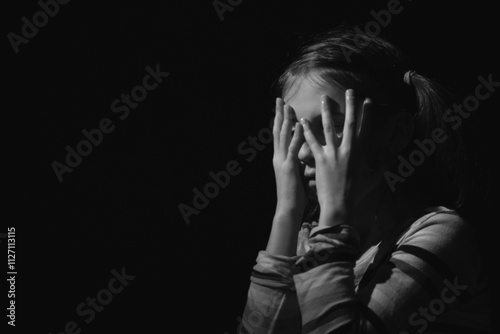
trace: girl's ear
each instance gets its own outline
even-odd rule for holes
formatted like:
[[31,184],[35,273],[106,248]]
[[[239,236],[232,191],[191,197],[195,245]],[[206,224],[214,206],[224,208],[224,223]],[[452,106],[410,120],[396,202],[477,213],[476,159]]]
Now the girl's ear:
[[408,112],[403,110],[390,117],[387,121],[385,129],[386,133],[385,139],[386,147],[390,153],[395,154],[403,150],[409,143],[412,138],[413,138],[414,130],[413,116]]

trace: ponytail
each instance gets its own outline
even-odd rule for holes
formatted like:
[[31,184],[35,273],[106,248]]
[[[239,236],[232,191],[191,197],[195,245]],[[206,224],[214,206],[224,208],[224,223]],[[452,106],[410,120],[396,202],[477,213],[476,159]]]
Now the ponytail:
[[[414,142],[432,140],[435,145],[435,151],[428,156],[427,168],[435,171],[433,177],[432,182],[435,188],[444,187],[446,189],[436,189],[439,193],[448,192],[453,189],[457,195],[446,204],[458,209],[463,204],[466,195],[465,191],[467,183],[466,176],[466,156],[461,134],[460,128],[454,129],[447,121],[447,115],[451,112],[450,105],[457,99],[447,89],[433,80],[409,70],[405,76],[409,79],[403,81],[413,87],[415,94],[415,106],[414,123],[415,127]],[[439,137],[439,141],[435,141],[435,137]],[[425,180],[414,180],[420,182]]]

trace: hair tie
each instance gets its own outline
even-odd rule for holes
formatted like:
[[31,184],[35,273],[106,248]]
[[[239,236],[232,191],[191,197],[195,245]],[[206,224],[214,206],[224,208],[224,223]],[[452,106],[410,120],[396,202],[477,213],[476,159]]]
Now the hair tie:
[[406,84],[410,86],[414,86],[412,84],[412,77],[416,72],[412,70],[408,70],[404,75],[404,77],[403,79]]

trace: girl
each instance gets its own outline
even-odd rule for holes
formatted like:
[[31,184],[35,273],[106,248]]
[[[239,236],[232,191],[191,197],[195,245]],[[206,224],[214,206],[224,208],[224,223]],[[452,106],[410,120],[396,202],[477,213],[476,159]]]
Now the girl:
[[273,131],[274,139],[273,164],[276,178],[277,204],[267,248],[259,253],[253,271],[240,333],[363,333],[458,332],[479,333],[489,330],[489,307],[479,255],[470,225],[455,211],[463,201],[463,154],[459,133],[448,125],[447,96],[442,88],[429,79],[414,72],[400,51],[384,39],[345,29],[337,29],[318,36],[305,46],[279,79],[282,98],[277,98]]

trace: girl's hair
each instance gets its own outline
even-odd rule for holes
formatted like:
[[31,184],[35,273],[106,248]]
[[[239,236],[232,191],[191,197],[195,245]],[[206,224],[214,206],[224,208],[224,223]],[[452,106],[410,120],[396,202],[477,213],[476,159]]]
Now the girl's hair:
[[[432,130],[441,129],[446,137],[443,143],[435,143],[435,151],[428,155],[424,151],[424,164],[414,167],[414,172],[402,182],[396,182],[395,191],[403,187],[430,205],[444,205],[454,208],[460,207],[464,199],[465,193],[464,151],[459,130],[453,130],[444,118],[453,96],[439,84],[421,74],[415,73],[404,80],[406,72],[413,70],[408,59],[399,49],[383,38],[362,33],[358,30],[343,27],[318,34],[300,48],[297,56],[286,68],[275,85],[277,95],[286,96],[302,79],[309,78],[321,85],[334,84],[354,89],[357,96],[369,97],[378,105],[387,105],[389,110],[406,110],[413,116],[414,126],[414,137],[404,150],[398,153],[408,161],[411,152],[422,149],[415,145],[414,140],[433,140]],[[399,160],[394,157],[394,167],[389,170],[397,176]]]

